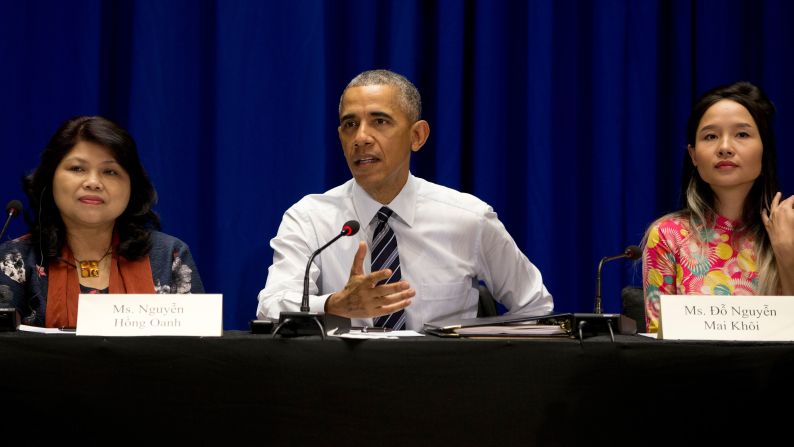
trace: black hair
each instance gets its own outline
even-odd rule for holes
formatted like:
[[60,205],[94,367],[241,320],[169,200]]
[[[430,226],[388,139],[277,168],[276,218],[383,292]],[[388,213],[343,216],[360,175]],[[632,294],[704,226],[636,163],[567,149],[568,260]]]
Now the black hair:
[[116,253],[130,260],[138,259],[148,254],[151,248],[151,230],[160,230],[160,219],[152,209],[157,200],[157,194],[139,159],[135,141],[127,131],[107,119],[96,116],[79,116],[66,121],[51,138],[41,154],[39,165],[33,172],[23,178],[23,187],[30,205],[26,218],[33,243],[37,245],[45,258],[58,257],[65,242],[65,226],[53,196],[53,179],[57,168],[65,156],[81,141],[95,143],[108,149],[130,177],[130,198],[126,209],[116,220],[114,230],[120,238]]
[[[759,235],[766,237],[760,215],[761,210],[768,207],[779,188],[776,170],[776,144],[772,125],[775,112],[775,107],[760,88],[748,82],[739,82],[715,88],[703,94],[693,106],[687,123],[686,140],[690,147],[695,148],[697,130],[703,116],[710,107],[721,100],[730,100],[742,105],[752,116],[759,131],[762,144],[762,161],[761,174],[755,181],[744,203],[742,221],[746,228]],[[693,211],[691,202],[693,195],[706,206],[706,210],[696,210],[701,212],[706,211],[715,215],[715,197],[712,189],[700,176],[690,157],[686,154],[683,161],[681,199],[681,207]]]

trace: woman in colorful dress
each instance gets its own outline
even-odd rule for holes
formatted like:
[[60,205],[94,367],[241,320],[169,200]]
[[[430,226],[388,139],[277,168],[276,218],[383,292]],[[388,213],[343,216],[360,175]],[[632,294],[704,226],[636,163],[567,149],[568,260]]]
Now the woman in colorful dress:
[[84,293],[203,293],[203,286],[187,244],[158,230],[161,223],[152,208],[156,200],[156,192],[140,162],[134,140],[124,129],[101,117],[78,117],[63,123],[42,152],[40,165],[22,181],[30,204],[29,235],[0,244],[0,306],[16,307],[18,320],[24,324],[51,327],[76,327],[78,295]]
[[643,275],[647,327],[650,333],[659,329],[660,295],[688,294],[705,295],[794,295],[794,196],[784,199],[779,191],[776,170],[775,140],[772,125],[775,108],[760,88],[746,82],[716,88],[704,94],[693,106],[687,125],[687,154],[684,158],[681,195],[682,210],[662,217],[651,225],[644,238]]

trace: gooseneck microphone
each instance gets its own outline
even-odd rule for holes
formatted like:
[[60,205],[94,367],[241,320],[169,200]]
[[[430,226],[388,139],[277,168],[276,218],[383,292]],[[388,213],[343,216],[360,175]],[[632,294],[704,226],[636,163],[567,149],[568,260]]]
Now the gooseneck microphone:
[[315,257],[326,248],[343,236],[353,236],[359,231],[360,225],[358,221],[350,220],[343,225],[341,232],[327,243],[312,253],[307,263],[304,278],[304,283],[301,308],[300,309],[301,312],[310,312],[309,301],[309,278],[310,268]]
[[612,341],[615,342],[615,330],[620,334],[628,335],[636,333],[636,322],[633,320],[621,314],[609,314],[603,313],[601,290],[601,275],[604,264],[610,261],[623,258],[634,259],[638,259],[641,255],[641,249],[635,245],[631,245],[626,248],[623,253],[613,256],[609,256],[602,258],[598,265],[596,279],[596,296],[594,313],[590,314],[584,313],[575,313],[573,326],[577,329],[580,342],[584,339],[585,334],[590,335],[595,335],[608,333]]
[[22,203],[18,200],[12,200],[8,202],[6,207],[7,217],[5,221],[4,225],[0,231],[0,243],[2,240],[2,238],[5,234],[9,225],[11,220],[21,214],[22,208]]
[[274,336],[278,334],[283,330],[282,336],[290,336],[311,335],[316,334],[318,329],[323,339],[325,338],[324,319],[324,313],[318,312],[311,312],[309,304],[309,275],[311,266],[314,258],[325,249],[340,238],[344,236],[351,236],[357,234],[360,228],[359,222],[355,220],[350,220],[344,224],[339,234],[337,235],[327,243],[313,252],[308,261],[305,269],[303,293],[300,312],[281,312],[279,318],[279,322],[273,331]]
[[596,278],[596,293],[594,313],[598,314],[602,313],[602,302],[601,287],[602,281],[601,277],[603,265],[608,262],[619,259],[626,258],[630,260],[635,260],[640,258],[642,254],[640,247],[636,245],[629,245],[621,254],[613,256],[608,256],[601,259],[598,266]]

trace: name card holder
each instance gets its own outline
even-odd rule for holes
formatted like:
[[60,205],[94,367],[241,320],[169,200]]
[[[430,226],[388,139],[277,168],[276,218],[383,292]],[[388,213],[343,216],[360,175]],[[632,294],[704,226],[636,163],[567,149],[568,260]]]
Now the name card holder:
[[101,336],[195,336],[220,337],[223,331],[222,310],[222,294],[80,294],[76,335]]
[[794,296],[714,296],[692,295],[661,295],[660,300],[660,323],[659,338],[670,340],[712,340],[735,341],[794,341]]

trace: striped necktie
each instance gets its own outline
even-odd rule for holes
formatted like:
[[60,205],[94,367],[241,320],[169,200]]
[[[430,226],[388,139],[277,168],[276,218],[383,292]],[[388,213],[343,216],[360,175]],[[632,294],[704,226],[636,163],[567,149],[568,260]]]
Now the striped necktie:
[[[383,207],[377,212],[378,223],[374,231],[371,258],[372,258],[371,267],[372,272],[388,268],[392,271],[391,277],[381,281],[378,285],[396,282],[401,279],[400,261],[398,251],[396,235],[390,227],[388,221],[393,211],[387,207]],[[398,330],[404,329],[406,318],[404,310],[402,309],[389,315],[384,315],[374,319],[374,325],[377,327],[384,327],[391,328]]]

